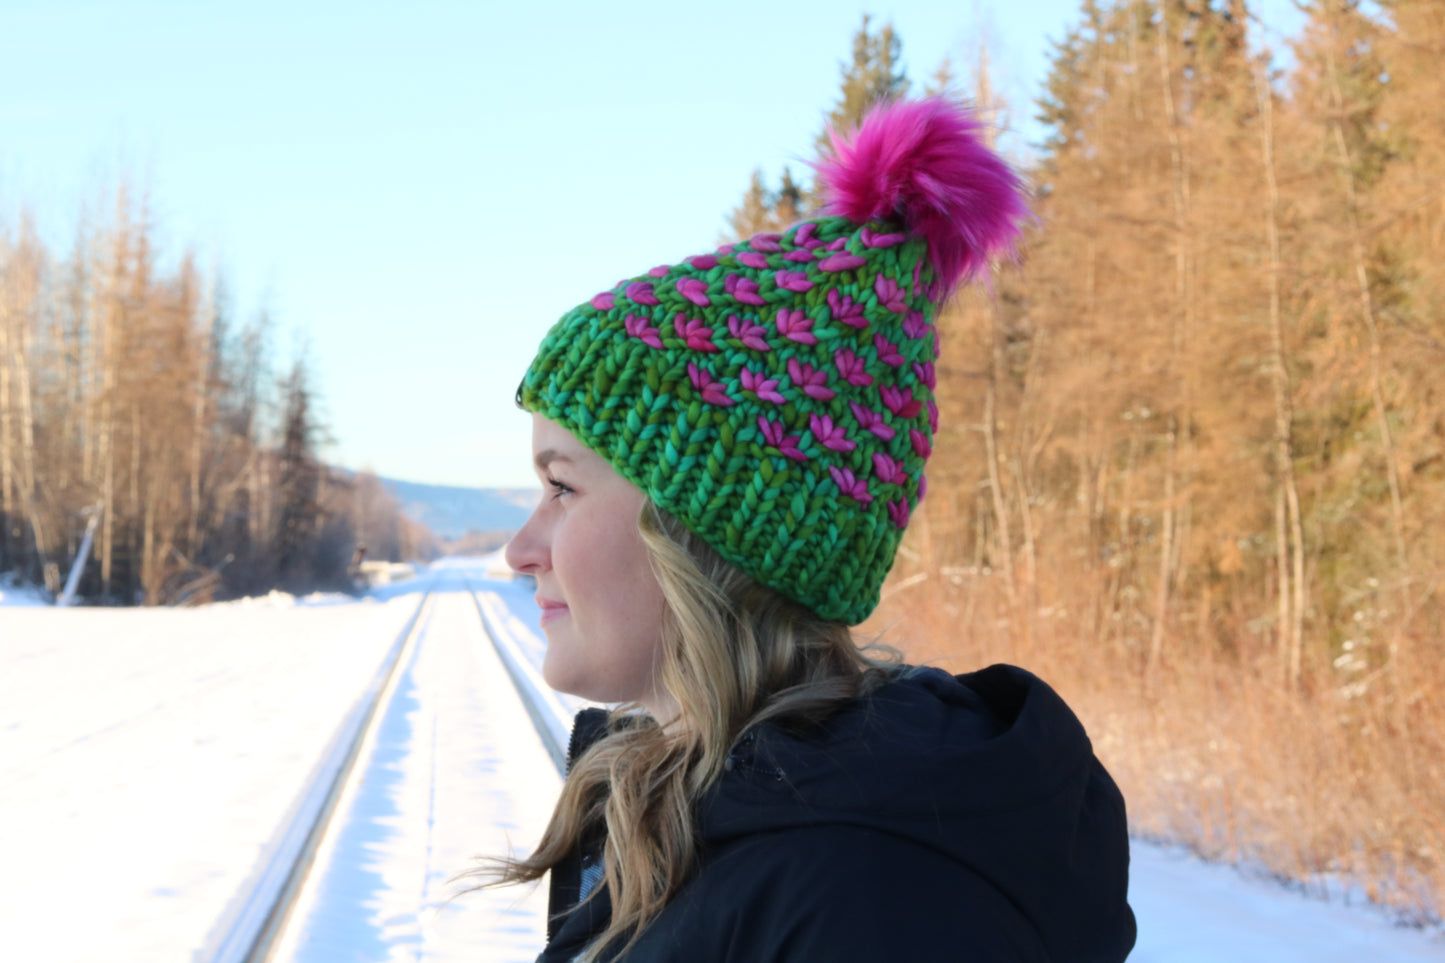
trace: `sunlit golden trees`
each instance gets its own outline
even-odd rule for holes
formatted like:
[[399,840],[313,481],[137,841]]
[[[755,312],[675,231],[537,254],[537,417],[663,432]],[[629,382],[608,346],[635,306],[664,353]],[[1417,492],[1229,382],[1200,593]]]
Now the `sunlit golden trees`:
[[[882,619],[927,626],[919,655],[1024,661],[1071,692],[1128,789],[1139,829],[1176,837],[1211,855],[1257,859],[1286,874],[1342,873],[1422,919],[1438,912],[1445,893],[1445,825],[1427,815],[1444,788],[1441,700],[1445,698],[1445,613],[1439,589],[1445,567],[1445,273],[1439,267],[1445,243],[1445,96],[1436,64],[1445,48],[1445,3],[1399,0],[1372,14],[1345,0],[1312,3],[1288,73],[1273,69],[1243,0],[1084,0],[1078,25],[1058,44],[1040,111],[1050,136],[1032,172],[1038,217],[1018,263],[1000,265],[991,290],[970,289],[941,318],[940,397],[944,412],[925,504],[886,592]],[[969,79],[979,100],[989,99],[984,76]]]
[[[185,254],[173,260],[157,257],[147,205],[122,185],[101,209],[109,216],[83,222],[65,259],[56,258],[40,241],[28,218],[0,222],[0,524],[0,571],[16,570],[56,591],[92,514],[99,522],[93,557],[81,593],[105,599],[156,604],[283,586],[297,589],[343,585],[356,539],[349,512],[332,508],[332,489],[350,485],[315,461],[316,425],[304,366],[297,362],[283,386],[279,424],[262,321],[236,330],[217,282]],[[396,506],[380,498],[368,515],[373,527]],[[405,547],[395,540],[373,550],[374,558]]]

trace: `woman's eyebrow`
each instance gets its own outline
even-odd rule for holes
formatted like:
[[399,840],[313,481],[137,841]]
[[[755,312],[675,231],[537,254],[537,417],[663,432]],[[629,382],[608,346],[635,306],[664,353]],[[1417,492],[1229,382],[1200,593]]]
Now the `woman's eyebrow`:
[[543,470],[554,461],[563,461],[573,464],[573,460],[568,456],[559,452],[554,449],[547,449],[537,454],[533,460],[538,470]]

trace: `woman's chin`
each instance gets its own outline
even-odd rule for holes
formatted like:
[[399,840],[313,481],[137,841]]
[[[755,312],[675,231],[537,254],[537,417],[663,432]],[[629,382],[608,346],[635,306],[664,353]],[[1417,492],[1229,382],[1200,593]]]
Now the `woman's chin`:
[[549,637],[549,646],[542,665],[542,678],[549,687],[557,692],[582,698],[589,698],[581,690],[586,688],[584,680],[577,677],[576,673],[569,671],[570,667],[564,664],[565,660],[555,657],[555,640]]

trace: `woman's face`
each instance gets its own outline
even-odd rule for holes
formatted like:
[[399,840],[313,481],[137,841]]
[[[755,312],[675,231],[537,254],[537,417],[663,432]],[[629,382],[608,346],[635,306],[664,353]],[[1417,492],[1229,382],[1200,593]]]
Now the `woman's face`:
[[543,666],[543,678],[554,689],[599,702],[639,702],[660,721],[671,717],[673,704],[658,680],[661,661],[661,624],[665,603],[636,523],[645,495],[559,424],[533,414],[533,460],[544,490],[542,500],[506,549],[506,560],[515,571],[534,576],[548,646]]

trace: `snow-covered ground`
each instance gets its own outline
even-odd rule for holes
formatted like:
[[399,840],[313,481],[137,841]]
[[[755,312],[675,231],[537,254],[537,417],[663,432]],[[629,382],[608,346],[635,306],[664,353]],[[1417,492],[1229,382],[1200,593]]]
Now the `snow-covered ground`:
[[[545,651],[527,586],[505,580],[494,558],[449,563],[367,600],[269,598],[188,610],[70,609],[13,606],[14,592],[0,604],[0,958],[33,961],[204,960],[339,729],[429,588],[433,590],[389,701],[358,764],[364,773],[318,853],[318,872],[280,946],[291,960],[532,960],[541,943],[543,890],[455,894],[451,878],[476,856],[534,843],[558,789],[558,774],[489,639],[478,612],[535,668]],[[1372,909],[1325,903],[1167,849],[1135,843],[1130,892],[1141,930],[1133,960],[1145,963],[1445,960],[1441,935],[1395,928]]]
[[50,601],[42,591],[29,587],[23,587],[12,583],[11,576],[7,573],[0,575],[0,607],[33,607],[50,605]]
[[420,598],[398,593],[388,601],[297,600],[281,597],[184,610],[0,608],[0,845],[0,958],[49,961],[184,960],[203,945],[209,931],[260,859],[348,707],[355,701]]
[[1288,890],[1266,878],[1250,877],[1233,867],[1206,863],[1183,851],[1136,841],[1131,846],[1130,901],[1138,920],[1139,938],[1130,963],[1437,963],[1445,959],[1445,935],[1394,926],[1379,908],[1326,902]]

